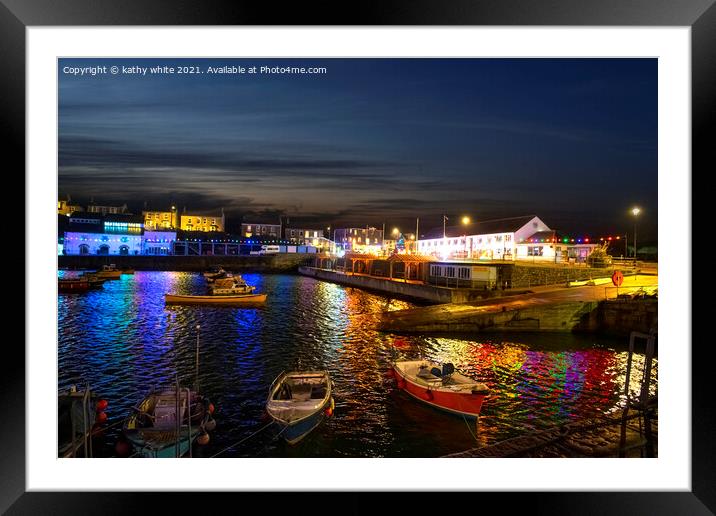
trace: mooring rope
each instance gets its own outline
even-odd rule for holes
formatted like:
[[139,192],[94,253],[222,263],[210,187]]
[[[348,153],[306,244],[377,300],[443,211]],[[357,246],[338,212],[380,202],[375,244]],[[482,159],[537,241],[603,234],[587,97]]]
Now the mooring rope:
[[213,458],[242,443],[260,432],[275,423],[273,420],[253,433],[237,442],[225,448],[219,452],[208,458]]

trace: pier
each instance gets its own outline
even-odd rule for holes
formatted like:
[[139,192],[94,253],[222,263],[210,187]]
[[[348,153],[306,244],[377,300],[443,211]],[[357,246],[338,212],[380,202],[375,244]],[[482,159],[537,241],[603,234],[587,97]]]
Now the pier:
[[658,302],[655,295],[659,276],[638,275],[626,278],[622,287],[618,289],[604,285],[568,287],[547,287],[535,288],[533,292],[504,297],[496,297],[474,302],[445,304],[384,313],[379,326],[380,330],[401,333],[464,333],[494,331],[602,332],[617,335],[628,335],[630,331],[637,330],[646,333],[657,328]]

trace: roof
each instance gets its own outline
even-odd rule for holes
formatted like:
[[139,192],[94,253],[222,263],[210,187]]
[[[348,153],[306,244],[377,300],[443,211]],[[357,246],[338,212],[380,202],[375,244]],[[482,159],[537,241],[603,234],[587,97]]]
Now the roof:
[[575,245],[595,245],[599,242],[594,242],[587,238],[583,242],[581,238],[576,240],[572,237],[568,242],[563,240],[567,237],[555,231],[541,231],[533,234],[521,241],[515,242],[518,244],[541,243],[547,243],[553,240],[557,243]]
[[382,260],[386,257],[365,253],[347,253],[343,256],[346,260],[350,259],[351,260]]
[[84,211],[75,211],[70,215],[70,219],[80,218],[83,219],[94,219],[98,221],[102,221],[103,217],[101,213],[88,212]]
[[[465,225],[454,225],[445,227],[445,236],[451,238],[466,235],[479,235],[505,233],[515,232],[536,217],[536,215],[524,215],[526,216],[512,217],[475,222]],[[420,237],[421,240],[427,240],[441,238],[443,237],[443,227],[438,227],[430,230]]]
[[438,259],[432,256],[409,254],[392,254],[386,261],[393,262],[400,262],[404,263],[415,262],[434,262]]
[[209,218],[207,217],[216,218],[220,218],[225,216],[224,212],[219,211],[219,212],[208,210],[209,211],[195,212],[182,212],[180,215],[183,217],[188,217]]
[[524,238],[524,242],[520,241],[516,243],[524,243],[545,241],[546,242],[553,240],[561,240],[561,236],[554,231],[542,231],[534,233],[525,239]]

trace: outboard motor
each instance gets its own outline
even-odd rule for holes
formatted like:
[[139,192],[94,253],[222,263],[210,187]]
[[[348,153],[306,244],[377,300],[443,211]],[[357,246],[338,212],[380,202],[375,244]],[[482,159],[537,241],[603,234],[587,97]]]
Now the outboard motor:
[[451,363],[445,363],[444,365],[443,363],[442,373],[442,377],[445,378],[449,378],[450,375],[454,373],[455,369],[453,364]]

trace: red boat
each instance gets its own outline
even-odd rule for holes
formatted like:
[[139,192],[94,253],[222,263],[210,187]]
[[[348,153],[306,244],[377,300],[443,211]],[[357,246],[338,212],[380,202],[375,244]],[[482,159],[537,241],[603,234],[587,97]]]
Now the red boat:
[[477,382],[459,373],[455,372],[454,365],[450,363],[440,364],[423,360],[416,361],[400,361],[393,363],[392,371],[399,387],[415,398],[436,408],[467,417],[475,418],[479,415],[483,401],[489,392],[488,388],[485,384]]
[[58,292],[62,293],[79,292],[84,292],[91,289],[102,288],[104,280],[88,276],[83,276],[78,278],[68,278],[58,279]]
[[58,279],[58,292],[83,292],[89,290],[90,286],[88,281],[83,279],[78,278],[76,279]]

